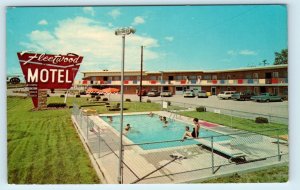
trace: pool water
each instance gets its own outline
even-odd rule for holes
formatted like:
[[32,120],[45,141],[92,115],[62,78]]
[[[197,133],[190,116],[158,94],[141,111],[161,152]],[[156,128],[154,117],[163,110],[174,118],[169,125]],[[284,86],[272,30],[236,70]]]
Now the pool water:
[[[123,121],[124,119],[124,124],[123,129],[129,123],[132,128],[127,134],[126,137],[134,143],[144,143],[153,142],[168,141],[177,140],[182,138],[185,131],[185,126],[189,126],[191,131],[193,130],[193,126],[176,120],[171,120],[167,118],[168,122],[168,126],[163,128],[163,124],[160,120],[158,115],[154,114],[153,117],[146,115],[136,115],[124,116]],[[171,147],[184,146],[188,145],[199,144],[196,140],[189,139],[182,142],[181,141],[162,143],[140,145],[141,148],[145,150],[156,149]],[[113,122],[109,122],[109,119],[106,117],[100,117],[109,124],[120,133],[120,116],[113,116]],[[207,137],[220,135],[222,134],[202,128],[200,130],[200,137]],[[229,140],[233,137],[227,136],[221,136],[219,137],[214,137],[214,142],[221,141]],[[207,140],[211,140],[208,137]]]

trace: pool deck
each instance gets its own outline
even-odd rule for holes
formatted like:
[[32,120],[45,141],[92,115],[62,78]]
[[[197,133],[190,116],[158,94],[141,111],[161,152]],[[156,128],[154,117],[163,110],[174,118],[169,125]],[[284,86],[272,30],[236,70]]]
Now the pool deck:
[[[191,145],[174,148],[167,148],[151,150],[143,150],[136,145],[124,147],[124,154],[123,183],[141,183],[145,184],[152,183],[180,183],[191,182],[195,180],[203,180],[239,172],[258,170],[262,168],[288,162],[288,147],[285,141],[279,142],[280,153],[283,154],[280,162],[277,155],[278,149],[277,139],[255,134],[250,136],[244,135],[237,135],[233,140],[215,143],[213,148],[218,154],[211,152],[211,142],[204,139],[198,139],[200,145]],[[94,132],[88,130],[84,119],[81,128],[73,115],[72,120],[83,142],[88,146],[87,151],[94,162],[94,166],[97,172],[102,174],[103,181],[112,184],[117,184],[119,160],[119,134],[115,131],[104,121],[97,116],[88,116],[96,125],[96,130],[99,130],[101,139],[98,138],[98,131]],[[219,125],[202,121],[201,128],[212,130],[224,134],[234,134],[242,131]],[[191,124],[193,119],[187,117],[164,111],[152,112],[169,118],[183,121]],[[236,153],[243,154],[248,162],[241,163],[233,162],[229,158]],[[141,112],[139,113],[127,113],[123,115],[146,114],[150,112]],[[124,137],[124,144],[131,144],[130,140]],[[100,116],[115,115],[120,114],[104,114]],[[212,161],[215,165],[212,169]]]

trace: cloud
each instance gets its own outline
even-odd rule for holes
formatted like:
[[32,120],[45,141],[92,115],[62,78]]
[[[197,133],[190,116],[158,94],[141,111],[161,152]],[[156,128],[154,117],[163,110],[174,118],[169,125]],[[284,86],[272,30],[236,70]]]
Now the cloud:
[[247,50],[242,50],[238,53],[241,55],[254,55],[258,54],[254,51],[250,50],[245,49]]
[[164,39],[170,42],[172,42],[174,39],[174,37],[170,36],[166,36]]
[[47,20],[43,19],[44,20],[40,20],[38,23],[38,25],[47,25],[48,24]]
[[89,14],[92,16],[95,16],[95,12],[93,8],[94,7],[84,7],[83,10],[84,13]]
[[120,9],[115,9],[108,13],[109,16],[110,14],[111,18],[112,16],[114,20],[115,19],[122,14],[121,13],[119,10]]
[[235,50],[231,50],[227,51],[227,54],[233,56],[238,55],[249,56],[256,55],[258,54],[254,51],[245,49],[246,50],[241,50],[239,51]]
[[[98,22],[92,19],[81,17],[76,17],[59,21],[57,27],[52,31],[47,31],[35,30],[29,33],[28,36],[29,42],[21,42],[20,44],[27,50],[33,50],[42,53],[44,52],[58,54],[75,53],[84,56],[83,63],[80,70],[82,71],[93,70],[99,70],[105,68],[110,70],[115,69],[119,70],[121,61],[121,43],[122,41],[120,36],[116,36],[113,29],[107,26],[107,23],[103,26]],[[158,41],[154,38],[142,36],[138,34],[126,36],[125,65],[125,69],[132,70],[136,69],[140,64],[140,46],[142,45],[146,46],[144,53],[144,61],[151,60],[161,57],[159,53],[155,51],[155,47],[159,47]]]
[[133,22],[132,25],[137,25],[145,23],[145,21],[143,17],[139,16],[138,16],[136,17],[135,17]]

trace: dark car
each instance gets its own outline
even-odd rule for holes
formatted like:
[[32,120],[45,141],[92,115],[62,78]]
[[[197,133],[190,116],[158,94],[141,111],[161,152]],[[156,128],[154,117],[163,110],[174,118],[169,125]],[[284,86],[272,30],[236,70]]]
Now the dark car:
[[251,97],[254,96],[254,93],[250,92],[237,92],[233,94],[231,98],[235,100],[245,100],[243,101],[247,100],[250,100]]
[[171,97],[172,95],[172,93],[168,91],[164,91],[160,93],[160,96],[163,97]]
[[160,95],[160,94],[161,93],[156,90],[152,90],[148,92],[147,95],[149,97],[156,97]]
[[282,97],[277,95],[273,95],[269,93],[261,93],[263,94],[257,96],[253,96],[252,95],[251,100],[258,102],[268,102],[283,101],[283,98]]

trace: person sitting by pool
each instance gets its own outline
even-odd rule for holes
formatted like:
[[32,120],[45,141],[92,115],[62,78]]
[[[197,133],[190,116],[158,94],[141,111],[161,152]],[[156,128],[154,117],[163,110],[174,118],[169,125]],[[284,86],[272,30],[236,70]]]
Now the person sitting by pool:
[[193,137],[191,132],[188,130],[190,129],[189,126],[186,126],[185,129],[184,136],[183,134],[182,141],[184,141],[187,137],[191,137],[192,138]]
[[154,114],[151,112],[149,113],[149,117],[153,117]]
[[112,116],[107,116],[107,117],[109,120],[109,122],[113,122],[113,120]]

